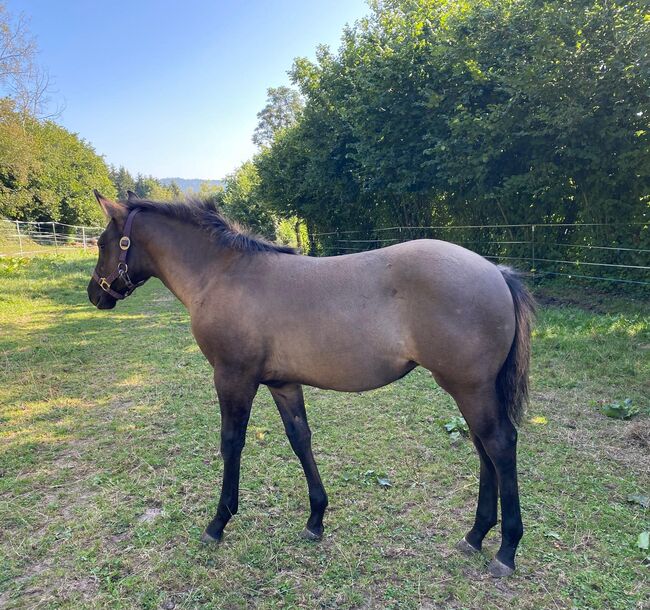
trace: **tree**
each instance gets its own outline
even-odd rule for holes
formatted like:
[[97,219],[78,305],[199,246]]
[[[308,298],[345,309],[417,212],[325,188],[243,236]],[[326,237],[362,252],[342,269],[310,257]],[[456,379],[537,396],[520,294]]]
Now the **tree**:
[[109,173],[111,180],[117,192],[117,198],[122,201],[126,201],[128,198],[128,191],[133,191],[137,193],[136,188],[136,181],[131,174],[125,167],[121,166],[117,168],[110,166]]
[[51,121],[39,121],[32,117],[16,111],[7,99],[0,103],[0,201],[0,214],[13,219],[43,221],[59,221],[71,224],[99,224],[103,218],[92,194],[92,189],[97,188],[109,196],[115,195],[106,164],[88,143]]
[[0,3],[0,94],[13,100],[19,113],[26,113],[36,116],[40,114],[47,102],[47,94],[49,86],[49,77],[46,71],[36,63],[37,46],[34,40],[29,33],[25,17],[21,15],[14,19],[7,11],[4,3]]
[[267,91],[267,104],[257,115],[258,123],[252,138],[253,142],[260,147],[269,146],[278,132],[294,124],[303,108],[302,99],[297,91],[285,86],[275,88],[271,87]]
[[245,225],[253,231],[271,239],[275,239],[275,232],[276,220],[271,210],[265,202],[259,189],[260,179],[255,164],[251,161],[247,161],[234,172],[226,177],[226,186],[224,191],[219,194],[223,211],[229,218]]
[[256,161],[261,181],[260,188],[272,209],[281,214],[299,214],[314,230],[371,229],[399,225],[573,222],[634,222],[648,220],[650,197],[650,68],[650,20],[642,1],[582,0],[578,2],[523,0],[470,0],[466,2],[440,2],[432,0],[395,0],[372,3],[372,14],[344,32],[339,52],[320,48],[315,62],[297,59],[290,75],[306,102],[295,124],[278,132]]

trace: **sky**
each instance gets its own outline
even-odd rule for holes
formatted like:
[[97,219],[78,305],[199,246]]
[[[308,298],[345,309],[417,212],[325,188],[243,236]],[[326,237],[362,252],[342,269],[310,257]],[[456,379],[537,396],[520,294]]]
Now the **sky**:
[[38,45],[40,64],[48,70],[53,81],[51,99],[64,109],[56,121],[90,142],[109,164],[125,166],[132,174],[141,173],[158,177],[221,179],[256,152],[251,137],[257,122],[256,114],[265,104],[267,87],[290,84],[287,74],[296,56],[314,58],[316,46],[323,43],[337,49],[344,27],[370,12],[364,0],[240,0],[106,0],[3,0],[12,15],[24,13]]

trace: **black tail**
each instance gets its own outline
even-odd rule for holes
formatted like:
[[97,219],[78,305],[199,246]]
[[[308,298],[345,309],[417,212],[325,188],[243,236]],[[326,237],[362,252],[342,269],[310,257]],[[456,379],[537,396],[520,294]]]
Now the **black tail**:
[[519,424],[522,419],[525,407],[528,403],[529,381],[529,373],[531,346],[531,332],[535,311],[535,301],[515,270],[503,266],[498,266],[510,290],[514,305],[516,325],[514,339],[508,355],[497,377],[496,383],[498,395],[502,405],[506,408],[510,420],[515,424]]

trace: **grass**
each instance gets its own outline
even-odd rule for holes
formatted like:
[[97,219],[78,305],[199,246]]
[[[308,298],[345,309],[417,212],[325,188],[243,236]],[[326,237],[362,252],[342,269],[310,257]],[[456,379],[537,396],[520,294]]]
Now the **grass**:
[[[495,582],[485,570],[498,545],[498,530],[489,535],[485,554],[466,559],[453,548],[471,524],[477,491],[478,462],[467,439],[453,442],[443,427],[458,411],[423,369],[384,389],[357,395],[306,389],[315,452],[330,498],[324,541],[315,545],[298,538],[307,516],[306,485],[267,390],[259,390],[243,455],[240,512],[232,521],[220,548],[201,546],[199,534],[215,510],[222,469],[218,440],[219,420],[209,367],[193,342],[184,308],[155,280],[110,312],[98,312],[88,302],[84,290],[94,262],[78,252],[0,267],[0,607],[7,608],[474,608],[643,608],[648,602],[648,555],[636,547],[637,534],[649,529],[648,510],[626,500],[629,494],[649,495],[650,318],[646,301],[606,298],[594,302],[588,294],[573,295],[568,307],[557,294],[545,297],[534,336],[533,401],[520,435],[520,477],[525,530],[516,576]],[[611,420],[600,413],[601,404],[631,398],[642,413],[629,421]],[[380,486],[377,477],[390,479],[391,487]]]

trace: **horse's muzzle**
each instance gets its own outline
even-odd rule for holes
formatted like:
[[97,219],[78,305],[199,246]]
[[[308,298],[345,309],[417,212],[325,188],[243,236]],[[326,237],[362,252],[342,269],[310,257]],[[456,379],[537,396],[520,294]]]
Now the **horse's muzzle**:
[[94,280],[91,280],[87,289],[88,297],[90,301],[97,309],[104,310],[112,309],[116,306],[117,300],[102,290]]

